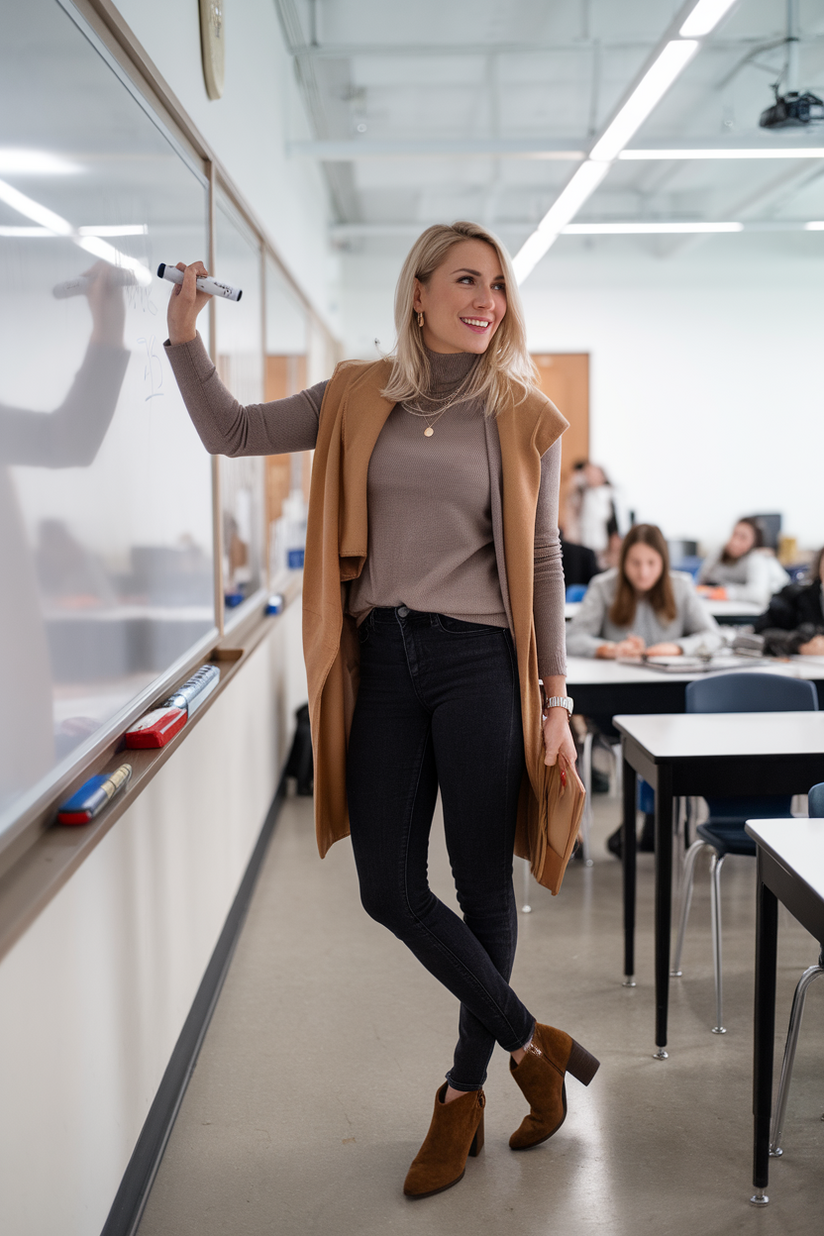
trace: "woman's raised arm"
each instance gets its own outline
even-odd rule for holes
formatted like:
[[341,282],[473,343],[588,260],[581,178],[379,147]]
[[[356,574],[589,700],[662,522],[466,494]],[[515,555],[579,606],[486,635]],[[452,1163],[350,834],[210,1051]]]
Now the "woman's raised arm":
[[209,453],[231,456],[268,455],[315,449],[320,410],[326,383],[320,383],[298,394],[268,403],[241,405],[222,383],[196,329],[197,316],[211,297],[197,289],[195,279],[208,273],[202,262],[177,265],[184,273],[184,284],[173,285],[167,312],[169,331],[166,351],[185,404],[201,440]]

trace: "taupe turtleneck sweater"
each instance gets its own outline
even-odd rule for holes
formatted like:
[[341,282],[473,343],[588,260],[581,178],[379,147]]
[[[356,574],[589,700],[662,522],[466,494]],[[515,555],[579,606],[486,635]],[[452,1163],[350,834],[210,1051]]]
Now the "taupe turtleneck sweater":
[[[360,622],[373,607],[407,605],[412,609],[440,613],[459,619],[507,627],[508,598],[503,598],[495,526],[500,519],[500,494],[492,494],[493,479],[499,486],[501,471],[497,432],[492,440],[480,400],[470,400],[424,418],[397,404],[382,429],[370,461],[368,475],[368,554],[362,576],[350,585],[348,611]],[[287,399],[243,407],[225,389],[199,337],[190,343],[166,348],[187,408],[204,445],[211,453],[239,456],[313,449],[316,443],[320,408],[327,383],[321,383]],[[536,521],[534,603],[539,672],[542,677],[565,673],[564,586],[557,523],[561,449],[559,440],[543,457],[541,490]],[[456,389],[477,360],[473,354],[430,354],[435,402]],[[433,437],[423,435],[428,422],[434,427]]]

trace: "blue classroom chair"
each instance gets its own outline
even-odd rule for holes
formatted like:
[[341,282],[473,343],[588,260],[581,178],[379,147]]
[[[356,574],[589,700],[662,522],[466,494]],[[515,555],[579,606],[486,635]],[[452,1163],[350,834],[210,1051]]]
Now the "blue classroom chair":
[[[692,896],[695,863],[700,851],[706,848],[711,851],[710,882],[716,1004],[716,1023],[711,1032],[718,1034],[726,1033],[722,1017],[722,987],[720,871],[727,854],[755,856],[756,844],[745,832],[744,826],[747,819],[790,817],[791,796],[785,795],[750,797],[708,798],[709,819],[697,827],[697,838],[684,856],[680,924],[671,975],[680,976],[683,945]],[[686,691],[686,713],[708,713],[818,711],[818,697],[813,683],[768,673],[738,672],[715,675],[688,684]]]

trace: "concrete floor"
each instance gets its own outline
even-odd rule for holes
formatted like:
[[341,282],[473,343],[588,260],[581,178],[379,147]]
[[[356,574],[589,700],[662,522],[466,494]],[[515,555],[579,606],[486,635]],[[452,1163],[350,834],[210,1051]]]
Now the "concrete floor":
[[[401,1193],[405,1173],[428,1127],[434,1095],[450,1062],[457,1013],[453,999],[426,974],[399,943],[361,911],[349,843],[339,843],[321,864],[315,850],[311,800],[291,798],[284,805],[233,963],[139,1229],[139,1236],[385,1236],[390,1233],[508,1236],[607,1234],[611,1236],[722,1236],[742,1232],[768,1236],[820,1234],[824,1196],[824,980],[811,987],[794,1077],[782,1159],[772,1161],[769,1207],[751,1207],[751,1079],[754,923],[754,863],[729,857],[723,872],[727,1036],[714,1036],[707,866],[700,863],[681,980],[671,982],[669,1061],[653,1061],[652,856],[639,857],[638,987],[621,987],[620,865],[603,846],[619,815],[616,799],[595,797],[593,868],[572,865],[559,898],[531,884],[532,914],[523,915],[513,984],[538,1017],[569,1031],[603,1061],[588,1090],[570,1078],[567,1123],[546,1145],[514,1155],[506,1141],[527,1110],[500,1051],[494,1056],[487,1085],[486,1146],[455,1188],[429,1199],[409,1201]],[[794,985],[803,969],[817,960],[817,944],[782,909],[779,932],[778,1034],[781,1050]],[[450,877],[436,820],[431,867],[433,886],[450,899]]]

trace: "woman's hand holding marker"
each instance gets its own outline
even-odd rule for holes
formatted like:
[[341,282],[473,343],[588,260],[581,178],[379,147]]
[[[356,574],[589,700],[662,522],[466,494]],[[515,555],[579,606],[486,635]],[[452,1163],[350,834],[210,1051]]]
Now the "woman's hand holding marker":
[[190,342],[195,339],[197,331],[196,324],[197,316],[210,299],[210,295],[200,290],[196,284],[196,278],[209,275],[203,262],[197,261],[187,266],[182,263],[177,263],[177,269],[183,272],[183,283],[173,285],[168,303],[167,316],[170,344],[176,345]]

